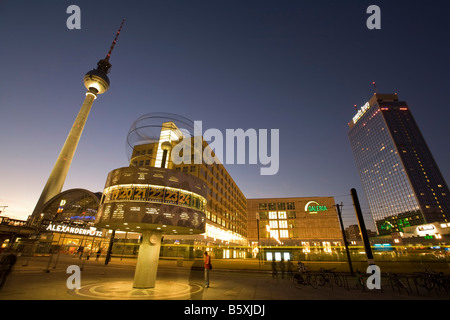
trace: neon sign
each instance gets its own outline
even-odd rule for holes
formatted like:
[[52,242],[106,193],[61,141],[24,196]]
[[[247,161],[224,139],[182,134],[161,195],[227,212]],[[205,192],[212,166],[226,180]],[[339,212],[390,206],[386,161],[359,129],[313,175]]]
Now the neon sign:
[[309,212],[311,214],[316,214],[320,211],[327,211],[327,208],[328,207],[319,205],[319,203],[315,201],[309,201],[305,206],[305,211]]
[[355,125],[357,121],[369,110],[371,106],[370,105],[368,101],[364,106],[362,106],[355,116],[353,118],[353,122]]

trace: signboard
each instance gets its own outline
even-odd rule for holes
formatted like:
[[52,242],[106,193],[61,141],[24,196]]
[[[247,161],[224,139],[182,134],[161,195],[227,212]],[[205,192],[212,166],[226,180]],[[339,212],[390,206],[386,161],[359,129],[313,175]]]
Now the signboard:
[[95,229],[97,228],[92,228],[88,229],[80,227],[67,225],[63,224],[54,224],[50,223],[45,230],[46,231],[57,232],[62,233],[66,233],[78,235],[83,235],[101,237],[103,236],[103,232],[100,230]]
[[309,201],[305,206],[305,211],[310,213],[311,214],[316,214],[321,211],[328,211],[327,207],[325,206],[320,205],[318,202],[314,201]]
[[367,111],[371,107],[368,101],[364,106],[362,106],[355,116],[353,118],[353,123],[356,124],[356,123]]
[[433,235],[437,233],[437,228],[432,224],[428,224],[426,225],[421,225],[417,226],[416,230],[416,234],[420,236],[428,236]]

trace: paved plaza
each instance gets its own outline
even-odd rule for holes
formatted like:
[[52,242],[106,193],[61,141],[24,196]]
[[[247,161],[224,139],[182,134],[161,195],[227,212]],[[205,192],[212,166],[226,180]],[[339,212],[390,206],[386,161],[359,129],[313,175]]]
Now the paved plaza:
[[[203,260],[188,261],[176,260],[160,260],[155,289],[133,289],[132,286],[136,260],[113,258],[107,266],[102,258],[96,261],[95,257],[88,260],[80,260],[76,255],[55,255],[51,260],[47,257],[19,258],[0,293],[0,300],[229,300],[233,301],[280,300],[423,300],[449,299],[448,295],[418,291],[411,283],[411,293],[397,292],[385,278],[382,283],[382,290],[361,290],[356,287],[356,278],[347,276],[343,287],[329,286],[314,288],[307,286],[299,289],[294,286],[287,274],[283,277],[280,272],[275,279],[272,275],[268,264],[256,266],[259,262],[253,262],[253,268],[242,268],[243,263],[231,260],[223,261],[216,260],[214,268],[211,272],[211,283],[209,288],[203,287]],[[67,280],[71,274],[66,271],[69,265],[78,265],[81,269],[81,287],[77,289],[68,289]]]

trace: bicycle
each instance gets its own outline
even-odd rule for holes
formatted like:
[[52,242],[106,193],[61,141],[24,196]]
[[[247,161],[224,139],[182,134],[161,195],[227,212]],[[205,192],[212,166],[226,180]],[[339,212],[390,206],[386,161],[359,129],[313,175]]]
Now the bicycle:
[[437,286],[439,292],[443,291],[445,294],[449,294],[450,288],[450,280],[448,276],[444,275],[444,273],[440,272],[441,273],[436,273],[434,277],[434,281]]
[[320,272],[317,276],[317,284],[320,286],[324,286],[327,282],[333,289],[333,284],[335,284],[339,287],[343,286],[343,281],[341,277],[332,271],[336,269],[335,268],[331,269],[326,269],[320,268]]
[[449,277],[440,272],[431,271],[425,268],[424,272],[415,273],[414,281],[416,285],[425,288],[429,293],[435,288],[437,293],[444,291],[445,294],[448,294],[450,290],[450,281]]
[[365,284],[363,274],[358,270],[356,270],[356,287],[358,290],[361,286],[363,292],[364,290],[365,292]]
[[410,290],[409,289],[405,284],[404,282],[400,280],[397,274],[388,273],[389,277],[389,280],[393,289],[394,292],[394,285],[396,286],[399,293],[400,295],[402,290],[407,291],[405,292],[409,295],[410,294]]
[[311,274],[304,265],[299,263],[299,267],[297,271],[297,272],[294,273],[292,277],[292,281],[294,286],[299,289],[305,286],[311,285],[315,290],[317,288],[317,284],[316,277],[312,275]]
[[435,283],[433,275],[426,267],[424,272],[418,272],[414,273],[414,282],[416,286],[419,286],[424,288],[429,292],[431,292],[435,287]]

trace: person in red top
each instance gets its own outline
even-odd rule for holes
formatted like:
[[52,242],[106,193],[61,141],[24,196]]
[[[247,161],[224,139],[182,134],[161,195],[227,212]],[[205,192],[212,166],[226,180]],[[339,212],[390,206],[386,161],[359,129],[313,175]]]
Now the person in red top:
[[205,269],[204,273],[205,287],[208,288],[209,286],[209,273],[212,268],[211,265],[211,258],[206,251],[204,254],[205,258],[204,271]]

